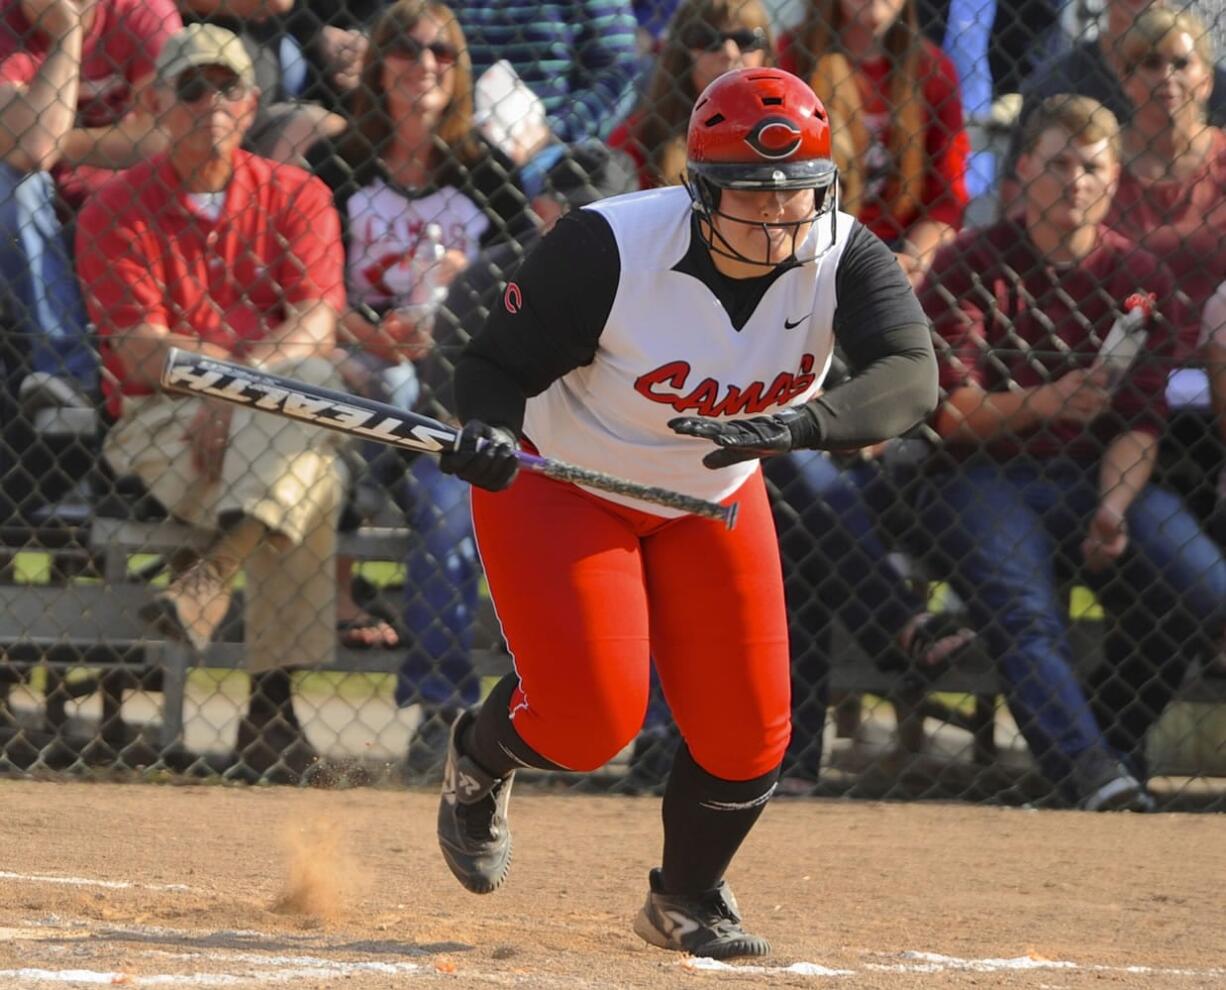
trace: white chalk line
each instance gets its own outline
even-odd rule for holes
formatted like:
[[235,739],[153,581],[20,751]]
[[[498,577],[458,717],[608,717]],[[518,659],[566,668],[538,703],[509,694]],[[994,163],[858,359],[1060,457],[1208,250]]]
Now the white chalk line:
[[[418,976],[435,970],[434,966],[403,962],[332,960],[314,955],[278,955],[239,950],[173,952],[152,948],[143,950],[145,956],[256,967],[241,973],[212,972],[136,974],[106,971],[28,967],[0,970],[0,985],[13,981],[43,984],[86,984],[138,986],[230,986],[376,973],[383,975]],[[698,958],[678,959],[677,965],[694,971],[788,977],[802,976],[817,979],[840,979],[861,973],[936,974],[951,972],[993,973],[1055,970],[1067,972],[1219,979],[1226,978],[1226,968],[1163,967],[1082,963],[1029,956],[973,959],[922,951],[879,954],[880,962],[865,962],[858,968],[830,967],[814,962],[799,962],[784,966],[733,964]],[[106,888],[190,892],[192,888],[178,884],[145,884],[56,875],[23,874],[0,870],[0,880]],[[91,938],[94,934],[54,916],[19,928],[0,927],[0,938],[27,941],[45,937],[48,929],[57,930],[59,937]],[[110,925],[105,930],[116,935],[200,938],[201,931],[139,925],[126,927]],[[283,936],[251,930],[214,932],[213,935],[277,939]],[[472,976],[498,978],[492,974],[468,973]],[[76,932],[63,931],[71,925]]]
[[[385,976],[416,977],[437,971],[436,967],[407,962],[343,961],[308,955],[268,955],[252,952],[169,952],[154,949],[145,955],[177,959],[191,963],[216,961],[230,968],[241,966],[240,971],[136,974],[119,971],[27,967],[0,971],[0,985],[11,980],[18,986],[40,984],[157,987],[192,986],[226,987],[259,984],[281,984],[310,979],[323,979],[374,974]],[[1029,957],[970,959],[925,952],[914,951],[897,954],[897,962],[864,964],[863,972],[933,975],[952,971],[985,973],[1054,970],[1137,975],[1218,978],[1226,976],[1226,969],[1204,969],[1086,964]],[[684,959],[677,965],[706,973],[748,974],[785,977],[840,978],[854,976],[861,971],[804,962],[778,967],[759,965],[735,965],[707,959]]]
[[836,969],[809,962],[799,962],[783,967],[756,965],[734,965],[714,960],[691,958],[680,961],[678,965],[691,969],[712,972],[752,973],[756,975],[793,975],[837,978],[857,975],[859,971],[881,973],[914,974],[937,974],[951,972],[994,973],[1053,970],[1108,974],[1183,977],[1204,979],[1226,977],[1226,968],[1155,967],[1140,965],[1113,965],[1042,959],[1030,956],[995,958],[970,959],[920,951],[907,951],[895,954],[882,954],[881,958],[896,960],[891,962],[866,962],[859,970],[842,968]]
[[167,892],[191,892],[193,888],[180,884],[159,884],[137,883],[122,881],[109,881],[82,877],[59,875],[25,874],[0,870],[0,880],[5,879],[28,883],[89,887],[117,890],[131,889]]

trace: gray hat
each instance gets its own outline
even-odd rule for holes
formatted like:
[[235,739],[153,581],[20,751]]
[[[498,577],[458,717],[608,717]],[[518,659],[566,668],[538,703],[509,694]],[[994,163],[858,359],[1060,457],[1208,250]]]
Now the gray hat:
[[184,28],[167,39],[157,58],[155,66],[156,76],[160,82],[171,82],[188,69],[206,66],[219,66],[232,70],[248,88],[255,85],[254,66],[243,42],[237,35],[225,28],[216,25],[195,23]]
[[613,150],[599,141],[591,140],[568,145],[559,160],[548,169],[545,176],[543,192],[563,200],[572,208],[579,208],[608,197],[638,190],[638,178],[632,162],[623,152]]

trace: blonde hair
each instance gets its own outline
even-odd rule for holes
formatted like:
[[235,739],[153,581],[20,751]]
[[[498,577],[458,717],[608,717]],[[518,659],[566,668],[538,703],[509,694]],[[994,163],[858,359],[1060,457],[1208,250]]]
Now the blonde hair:
[[1177,11],[1169,8],[1149,7],[1139,15],[1120,40],[1119,45],[1120,58],[1126,66],[1131,66],[1147,54],[1156,51],[1165,40],[1172,36],[1186,33],[1192,38],[1195,51],[1207,70],[1211,72],[1214,65],[1214,53],[1212,41],[1206,28],[1200,19],[1189,11]]
[[[863,101],[852,60],[842,48],[840,34],[846,23],[840,0],[813,0],[797,32],[796,73],[807,79],[831,115],[836,152],[842,144],[848,159],[839,163],[847,212],[854,212],[850,203],[859,201],[865,182],[865,163],[872,139],[863,117]],[[886,32],[883,46],[890,66],[888,78],[889,100],[893,114],[888,147],[897,172],[885,190],[886,209],[898,224],[908,223],[920,207],[925,175],[929,166],[926,144],[926,115],[922,100],[923,81],[919,76],[920,56],[923,50],[915,0],[906,0],[902,13]]]

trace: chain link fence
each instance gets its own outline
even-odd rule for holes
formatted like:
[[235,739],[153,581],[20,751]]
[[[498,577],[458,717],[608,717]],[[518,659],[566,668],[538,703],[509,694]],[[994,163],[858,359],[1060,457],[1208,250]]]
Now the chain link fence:
[[[4,286],[0,349],[0,767],[9,772],[184,775],[252,782],[433,785],[440,775],[450,721],[511,667],[482,575],[463,484],[439,472],[434,460],[155,387],[167,333],[194,348],[454,421],[453,365],[527,252],[560,216],[606,196],[682,181],[685,124],[700,88],[730,67],[778,65],[810,79],[831,112],[843,207],[895,248],[933,323],[947,407],[909,436],[867,451],[795,453],[766,462],[788,589],[795,725],[781,792],[1136,807],[1139,781],[1166,807],[1222,807],[1226,760],[1221,411],[1225,297],[1226,93],[1215,53],[1226,22],[1209,0],[1185,12],[1146,14],[1137,2],[754,0],[471,2],[272,0],[2,0],[0,4],[0,253]],[[641,735],[610,767],[564,785],[659,793],[679,738],[656,687]],[[1077,387],[1136,292],[1155,294],[1145,342],[1119,384]],[[1049,96],[1091,95],[1118,117],[1124,174],[1115,193],[1111,128],[1082,106],[1084,133]],[[1075,213],[1120,232],[1066,244],[1056,235]]]

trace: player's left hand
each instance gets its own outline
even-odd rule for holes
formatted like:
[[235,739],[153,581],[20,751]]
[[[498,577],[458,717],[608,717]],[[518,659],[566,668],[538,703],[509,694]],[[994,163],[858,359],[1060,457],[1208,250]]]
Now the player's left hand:
[[738,420],[719,420],[701,417],[680,417],[670,420],[667,425],[677,433],[711,440],[719,448],[704,456],[703,464],[712,470],[749,460],[786,453],[795,447],[794,426],[803,412],[789,409],[774,415]]

